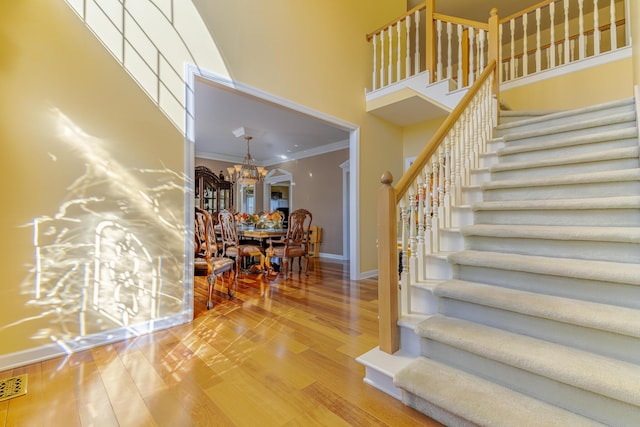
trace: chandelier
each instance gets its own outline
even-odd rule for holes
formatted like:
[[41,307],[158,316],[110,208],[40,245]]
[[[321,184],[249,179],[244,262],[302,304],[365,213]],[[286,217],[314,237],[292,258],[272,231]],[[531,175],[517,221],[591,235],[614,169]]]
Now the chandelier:
[[251,154],[249,145],[252,138],[251,136],[245,135],[244,137],[247,142],[247,153],[242,164],[238,164],[227,168],[229,175],[229,180],[234,183],[238,182],[244,185],[252,185],[262,181],[267,173],[267,171],[264,167],[256,166]]

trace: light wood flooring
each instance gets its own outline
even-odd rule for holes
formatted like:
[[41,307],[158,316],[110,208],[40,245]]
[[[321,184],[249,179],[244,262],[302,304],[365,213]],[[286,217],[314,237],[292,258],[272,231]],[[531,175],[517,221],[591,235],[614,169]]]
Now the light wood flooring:
[[206,281],[197,276],[194,295],[195,317],[193,322],[166,330],[0,373],[0,378],[28,373],[28,393],[0,403],[0,426],[52,427],[57,426],[165,426],[170,427],[193,426],[434,426],[439,424],[363,382],[364,368],[355,361],[356,357],[377,345],[377,285],[375,280],[349,281],[347,264],[316,259],[312,261],[310,277],[298,274],[296,265],[293,276],[285,282],[280,275],[266,279],[260,275],[240,275],[239,291],[231,298],[223,292],[215,291],[215,308],[206,311]]

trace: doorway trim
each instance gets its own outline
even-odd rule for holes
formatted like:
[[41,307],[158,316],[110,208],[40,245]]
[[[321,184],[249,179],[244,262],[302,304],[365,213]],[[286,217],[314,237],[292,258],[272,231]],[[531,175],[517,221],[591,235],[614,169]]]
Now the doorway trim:
[[[202,68],[190,63],[185,63],[185,175],[189,178],[185,186],[186,198],[193,197],[193,171],[195,160],[195,135],[194,131],[195,103],[195,81],[196,77],[202,78],[231,90],[245,95],[249,95],[285,108],[310,116],[349,133],[350,203],[349,215],[350,245],[349,251],[350,257],[350,280],[357,280],[361,278],[360,271],[360,255],[359,202],[359,159],[360,127],[354,124],[307,107],[233,80]],[[186,235],[193,236],[192,202],[186,201],[185,206],[187,210],[191,205],[191,211],[185,212]],[[192,255],[192,247],[185,245],[186,262],[193,262]],[[185,272],[185,281],[193,281],[193,270],[188,267]]]

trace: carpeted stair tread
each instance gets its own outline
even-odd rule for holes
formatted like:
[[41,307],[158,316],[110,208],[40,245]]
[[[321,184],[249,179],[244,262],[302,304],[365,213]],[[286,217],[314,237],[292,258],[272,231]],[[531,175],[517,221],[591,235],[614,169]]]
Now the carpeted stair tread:
[[566,384],[633,405],[640,405],[640,370],[637,365],[546,341],[462,320],[439,315],[433,315],[416,326],[416,333],[421,336],[456,348]]
[[536,115],[537,117],[526,119],[520,121],[507,123],[496,126],[497,129],[502,130],[509,129],[520,126],[538,123],[544,123],[555,119],[575,117],[581,114],[589,113],[619,107],[632,106],[634,102],[634,98],[624,98],[626,99],[617,100],[570,110],[560,110],[554,111],[550,110],[546,112],[542,111],[510,110],[501,111],[501,117],[504,113],[507,116],[517,116],[521,114],[526,115]]
[[490,172],[496,172],[516,170],[546,167],[569,165],[583,163],[599,162],[604,161],[626,159],[637,159],[640,152],[640,149],[636,146],[629,147],[598,151],[574,155],[524,161],[511,161],[495,164],[489,167]]
[[553,406],[512,390],[424,357],[419,357],[397,373],[394,378],[395,385],[406,390],[472,424],[484,426],[520,426],[524,427],[573,426],[601,426],[602,424],[569,411]]
[[615,209],[635,209],[640,208],[640,196],[617,196],[615,197],[602,197],[590,198],[568,199],[527,200],[488,201],[475,203],[471,205],[473,211],[519,210],[581,210],[604,209],[612,210]]
[[619,129],[593,133],[592,134],[550,138],[548,140],[529,143],[507,145],[496,150],[497,155],[502,156],[548,150],[553,149],[563,148],[580,145],[593,144],[603,142],[636,138],[638,134],[637,128],[629,128]]
[[590,280],[620,283],[635,285],[640,285],[640,265],[633,263],[622,263],[603,261],[585,260],[565,258],[555,258],[538,256],[467,250],[451,254],[448,258],[449,262],[453,264],[499,269],[562,277],[569,277]]
[[640,243],[640,227],[601,227],[567,226],[519,225],[512,225],[476,224],[461,228],[460,233],[464,236],[477,236],[507,238],[525,238],[555,240],[602,241],[634,243]]
[[611,182],[619,182],[640,181],[640,169],[636,168],[634,169],[628,169],[575,174],[554,176],[538,177],[534,177],[526,179],[519,179],[497,180],[486,182],[480,185],[483,190],[493,190],[498,189],[546,186],[569,185],[574,185]]
[[438,285],[434,290],[434,294],[438,296],[514,312],[580,326],[636,337],[640,337],[640,310],[629,308],[537,293],[460,280],[450,280]]
[[636,118],[635,111],[629,111],[576,121],[570,121],[566,123],[529,130],[516,131],[503,135],[505,141],[507,142],[530,138],[550,135],[584,129],[610,125],[619,123],[634,122]]

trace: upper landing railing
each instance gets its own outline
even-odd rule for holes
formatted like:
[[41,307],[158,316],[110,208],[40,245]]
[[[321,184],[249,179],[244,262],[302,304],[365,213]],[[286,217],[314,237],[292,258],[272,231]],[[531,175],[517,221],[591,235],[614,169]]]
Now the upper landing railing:
[[495,58],[498,64],[499,82],[505,82],[576,61],[619,49],[628,45],[629,37],[625,16],[627,12],[626,0],[545,0],[517,13],[498,20],[493,29],[490,22],[478,22],[435,13],[435,0],[426,0],[400,17],[368,34],[366,39],[372,42],[373,64],[371,90],[380,89],[428,70],[431,82],[453,79],[458,89],[470,86],[490,61],[491,39],[495,40]]

